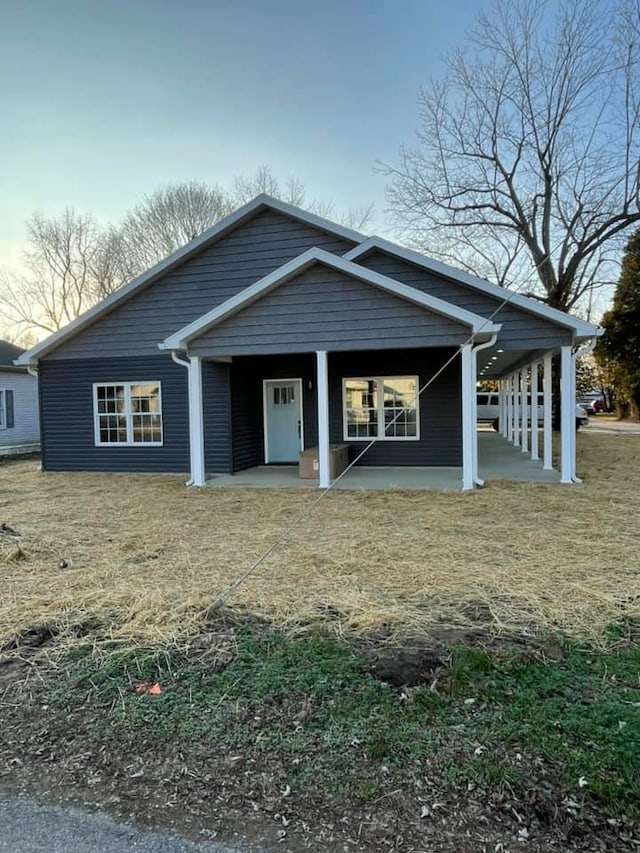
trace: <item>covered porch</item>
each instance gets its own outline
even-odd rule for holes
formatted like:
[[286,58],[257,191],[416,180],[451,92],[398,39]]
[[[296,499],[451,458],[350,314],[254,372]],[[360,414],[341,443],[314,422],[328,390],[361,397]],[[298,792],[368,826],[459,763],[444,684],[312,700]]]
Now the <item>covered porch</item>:
[[[446,300],[319,249],[312,249],[167,338],[160,346],[188,369],[191,485],[204,486],[216,474],[212,484],[297,485],[297,454],[308,448],[317,448],[317,478],[308,484],[321,488],[445,488],[469,490],[491,479],[578,483],[575,470],[575,361],[579,344],[586,339],[565,316],[540,319],[502,303],[501,323]],[[479,379],[492,379],[501,390],[498,433],[478,439],[476,392]],[[561,410],[561,461],[559,475],[553,470],[551,456],[551,359],[559,353]],[[349,471],[339,478],[331,474],[330,447],[342,443],[349,445]],[[531,403],[543,386],[543,414]]]
[[[396,489],[401,490],[460,491],[463,473],[462,467],[386,466],[369,467],[359,466],[350,469],[332,484],[336,489],[370,491]],[[540,461],[532,460],[493,431],[479,430],[477,434],[479,474],[485,481],[504,480],[515,482],[544,483],[560,483],[560,473],[553,469],[544,469]],[[296,465],[259,465],[231,474],[214,475],[205,482],[208,488],[266,489],[290,488],[297,489],[316,489],[319,483],[314,479],[301,479]]]

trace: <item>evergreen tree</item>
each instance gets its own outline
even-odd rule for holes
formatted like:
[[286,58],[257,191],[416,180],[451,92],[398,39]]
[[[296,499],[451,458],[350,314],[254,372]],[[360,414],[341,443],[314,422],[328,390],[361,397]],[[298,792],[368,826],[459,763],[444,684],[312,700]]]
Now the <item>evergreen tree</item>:
[[604,315],[602,323],[605,331],[596,350],[596,356],[599,362],[611,369],[615,377],[620,414],[624,416],[629,415],[635,420],[640,420],[640,229],[631,237],[626,246],[619,280],[615,292],[611,309]]

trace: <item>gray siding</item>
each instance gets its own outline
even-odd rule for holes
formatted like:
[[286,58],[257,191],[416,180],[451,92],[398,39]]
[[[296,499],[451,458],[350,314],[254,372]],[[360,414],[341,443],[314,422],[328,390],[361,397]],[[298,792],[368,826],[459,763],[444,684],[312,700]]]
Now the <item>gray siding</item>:
[[[315,357],[307,355],[234,359],[231,371],[233,416],[233,470],[237,471],[264,463],[264,448],[262,383],[264,379],[301,378],[303,382],[304,447],[309,448],[317,445],[317,411]],[[394,465],[423,466],[461,466],[461,419],[460,360],[456,358],[420,397],[420,440],[403,442],[385,441],[376,442],[358,464],[376,466]],[[379,375],[418,375],[421,386],[428,381],[453,353],[450,349],[414,349],[379,352],[329,353],[330,412],[331,443],[350,445],[351,459],[365,446],[365,442],[343,441],[342,380],[348,377]]]
[[230,382],[230,364],[202,362],[202,373],[205,457],[205,471],[212,473],[231,473],[232,469],[231,449],[232,443],[231,399]]
[[302,380],[303,402],[304,446],[310,447],[317,443],[317,410],[315,384],[315,356],[303,355],[293,357],[281,356],[261,358],[242,358],[234,359],[231,372],[232,386],[233,452],[233,469],[236,471],[264,463],[263,380],[268,379],[297,378]]
[[152,284],[46,356],[47,360],[124,356],[141,356],[158,354],[157,344],[169,335],[301,253],[314,246],[342,254],[354,244],[273,211],[266,211],[259,214]]
[[[419,404],[420,424],[420,439],[416,441],[377,441],[357,464],[373,466],[460,466],[462,461],[461,412],[461,378],[460,359],[458,355],[420,396]],[[418,375],[420,388],[426,384],[453,354],[453,350],[392,351],[383,353],[359,353],[329,355],[330,387],[330,429],[332,442],[349,444],[351,459],[366,446],[367,442],[344,441],[342,411],[342,378],[366,376]]]
[[[48,471],[104,471],[185,473],[189,471],[189,450],[187,384],[187,370],[174,363],[167,354],[152,357],[129,359],[103,359],[56,361],[43,361],[40,365],[40,393],[42,436],[43,468]],[[93,382],[150,381],[161,381],[163,426],[163,446],[112,447],[94,446]]]
[[425,346],[449,346],[462,343],[469,337],[469,327],[445,318],[328,267],[319,264],[282,285],[204,334],[190,345],[189,352],[196,355],[228,355],[271,354],[325,349],[336,351]]
[[0,367],[0,390],[13,391],[14,426],[10,428],[0,428],[0,447],[4,447],[23,444],[31,444],[39,442],[38,383],[35,377],[25,372],[13,371],[3,371]]
[[403,260],[379,251],[375,252],[356,262],[366,267],[410,286],[485,317],[491,317],[498,307],[499,312],[492,317],[493,322],[503,324],[496,345],[506,350],[539,349],[544,351],[558,346],[571,344],[572,338],[571,332],[510,304],[500,307],[501,300],[413,265]]

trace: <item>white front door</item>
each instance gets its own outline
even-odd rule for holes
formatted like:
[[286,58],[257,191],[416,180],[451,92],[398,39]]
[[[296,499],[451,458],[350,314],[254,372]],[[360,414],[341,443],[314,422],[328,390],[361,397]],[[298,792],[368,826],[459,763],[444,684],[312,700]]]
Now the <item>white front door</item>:
[[302,379],[286,379],[282,380],[264,380],[264,387],[265,463],[289,463],[298,461],[300,451],[303,447],[302,396]]

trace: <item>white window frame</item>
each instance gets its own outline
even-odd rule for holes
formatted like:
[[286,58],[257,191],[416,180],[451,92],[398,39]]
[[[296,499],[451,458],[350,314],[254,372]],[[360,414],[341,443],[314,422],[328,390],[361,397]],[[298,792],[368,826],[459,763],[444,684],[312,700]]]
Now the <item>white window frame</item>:
[[0,429],[7,429],[7,420],[6,413],[7,415],[6,404],[6,396],[5,389],[0,389]]
[[[93,383],[94,436],[94,445],[103,448],[134,447],[138,448],[147,447],[159,447],[164,445],[164,425],[162,403],[162,383],[158,380],[138,380],[136,381],[109,381]],[[160,441],[138,442],[133,441],[133,413],[131,407],[131,387],[139,385],[156,385],[158,389],[158,395],[160,423],[160,429],[161,437]],[[125,393],[125,418],[127,434],[127,442],[104,442],[100,440],[100,417],[106,413],[99,413],[97,392],[98,388],[108,387],[123,386]]]
[[[419,441],[420,437],[419,377],[415,375],[357,376],[350,375],[342,378],[342,401],[343,441],[366,443],[373,440],[377,441],[394,442]],[[384,405],[384,393],[380,393],[380,383],[395,380],[409,380],[415,382],[416,392],[415,408],[416,416],[416,436],[385,436]],[[378,436],[359,437],[349,436],[348,431],[346,397],[346,385],[347,381],[374,381],[378,384],[377,391],[378,401],[382,400],[383,405],[378,405],[378,432]]]

